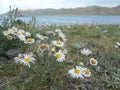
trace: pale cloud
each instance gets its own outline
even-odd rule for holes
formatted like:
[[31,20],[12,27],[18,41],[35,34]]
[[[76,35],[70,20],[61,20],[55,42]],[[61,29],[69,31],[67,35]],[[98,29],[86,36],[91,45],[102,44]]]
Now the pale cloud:
[[110,6],[115,6],[120,4],[120,0],[0,0],[0,13],[4,13],[8,11],[9,9],[10,4],[13,8],[13,6],[20,8],[18,9],[30,9],[43,8],[41,9],[49,8],[53,8],[57,9],[62,8],[71,8],[80,7],[84,7],[94,5],[105,6],[109,7]]

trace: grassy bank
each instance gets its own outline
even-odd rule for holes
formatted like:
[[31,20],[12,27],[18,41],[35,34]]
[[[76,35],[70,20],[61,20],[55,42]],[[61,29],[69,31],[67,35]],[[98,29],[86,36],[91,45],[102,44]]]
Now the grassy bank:
[[[120,87],[120,48],[115,48],[116,42],[120,42],[120,29],[119,26],[116,26],[116,25],[99,25],[99,26],[95,26],[95,25],[87,26],[87,25],[71,25],[71,26],[59,26],[59,29],[61,29],[66,35],[68,39],[65,45],[65,47],[63,47],[67,49],[67,54],[64,62],[60,63],[53,61],[55,58],[45,58],[50,61],[44,61],[46,59],[39,54],[36,54],[36,50],[33,50],[34,45],[27,45],[27,46],[25,46],[18,41],[20,45],[19,48],[23,48],[24,51],[28,51],[28,49],[31,51],[35,54],[36,60],[39,60],[36,62],[36,64],[32,64],[30,68],[27,67],[20,64],[16,64],[12,57],[7,57],[4,55],[4,53],[1,53],[1,55],[2,57],[6,57],[7,59],[6,61],[0,61],[0,88],[1,90],[119,90],[119,87]],[[77,80],[76,78],[73,78],[68,74],[68,70],[69,70],[77,65],[79,65],[80,62],[83,62],[85,67],[88,67],[90,70],[91,71],[91,76],[86,78],[88,78],[80,79],[79,77]],[[49,30],[51,30],[54,31],[58,27],[55,26],[41,27],[38,28],[38,27],[24,26],[22,25],[22,27],[21,26],[19,26],[21,28],[28,30],[33,36],[34,38],[34,33],[38,32],[37,33],[40,32],[40,33],[43,33],[44,30],[45,32]],[[92,54],[91,55],[85,56],[81,54],[81,51],[83,48],[86,48],[92,51]],[[89,59],[93,57],[98,61],[98,65],[97,66],[90,66],[89,61]],[[6,45],[5,42],[9,42],[9,41],[4,41],[4,39],[7,39],[1,34],[1,40],[3,40],[1,44],[1,48],[3,48],[5,44]],[[10,48],[5,49],[2,51],[2,49],[0,49],[1,50],[1,52],[5,52],[5,50],[13,48],[9,46],[5,46]],[[3,29],[1,28],[1,33]],[[17,48],[18,45],[15,47],[14,48]],[[14,41],[10,41],[10,43]],[[28,48],[29,46],[30,48]],[[16,24],[17,27],[18,27]],[[2,44],[3,44],[3,47]]]

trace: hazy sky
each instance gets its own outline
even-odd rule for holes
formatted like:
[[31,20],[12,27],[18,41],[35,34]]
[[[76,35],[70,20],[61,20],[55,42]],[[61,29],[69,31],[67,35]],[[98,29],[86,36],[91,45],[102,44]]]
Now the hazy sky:
[[9,9],[10,4],[13,8],[13,6],[20,8],[18,9],[34,9],[38,8],[42,9],[49,8],[53,8],[57,9],[62,8],[71,8],[80,7],[84,7],[94,5],[104,6],[111,7],[115,6],[120,5],[120,0],[0,0],[0,14],[3,13],[7,12]]

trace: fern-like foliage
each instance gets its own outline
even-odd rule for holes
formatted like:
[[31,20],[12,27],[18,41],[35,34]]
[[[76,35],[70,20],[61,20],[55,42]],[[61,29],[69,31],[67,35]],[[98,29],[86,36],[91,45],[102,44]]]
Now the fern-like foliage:
[[82,43],[75,43],[74,45],[73,43],[73,48],[77,49],[78,50],[84,47],[84,44]]
[[117,70],[115,71],[117,72],[113,72],[112,71],[111,78],[107,80],[107,85],[108,87],[117,88],[115,89],[120,88],[120,69],[119,69]]

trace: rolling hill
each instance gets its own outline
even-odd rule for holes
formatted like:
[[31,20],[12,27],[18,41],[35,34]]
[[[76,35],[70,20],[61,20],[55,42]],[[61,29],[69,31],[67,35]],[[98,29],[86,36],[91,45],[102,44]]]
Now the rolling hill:
[[20,16],[29,16],[44,15],[66,15],[64,14],[71,15],[120,15],[120,5],[119,5],[115,7],[107,7],[93,6],[86,7],[82,8],[84,7],[73,8],[65,9],[66,8],[58,9],[50,9],[52,8],[46,9],[32,9],[24,10],[20,10]]

